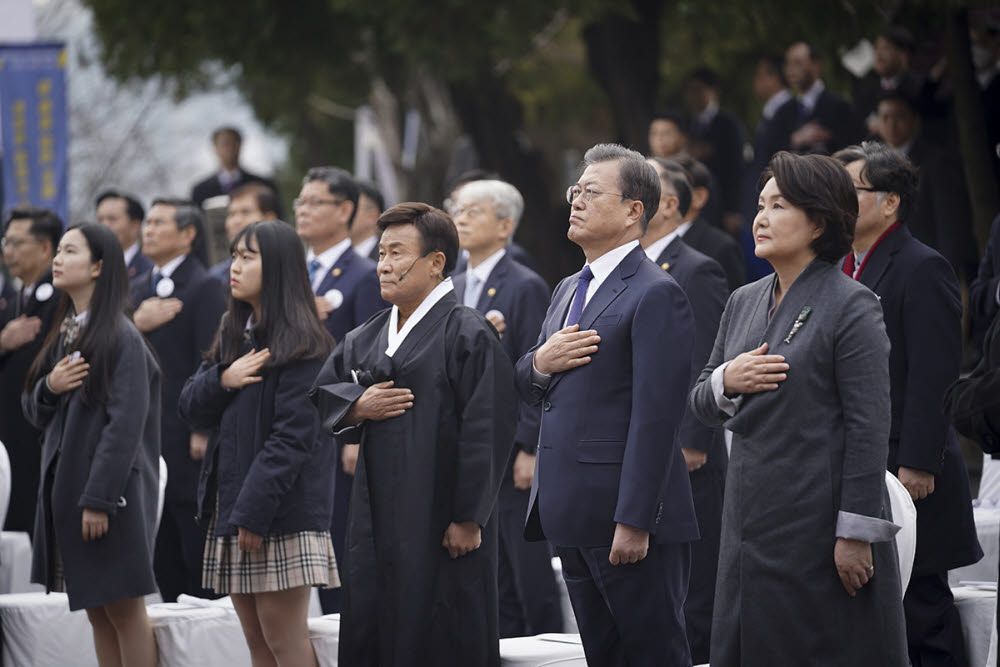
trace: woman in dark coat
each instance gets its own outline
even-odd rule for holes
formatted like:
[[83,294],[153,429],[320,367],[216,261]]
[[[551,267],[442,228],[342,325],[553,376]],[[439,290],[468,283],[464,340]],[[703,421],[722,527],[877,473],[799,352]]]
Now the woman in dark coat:
[[48,591],[66,591],[71,610],[85,608],[92,626],[99,665],[156,665],[157,652],[143,597],[157,590],[152,567],[158,494],[160,413],[159,370],[151,350],[125,313],[128,302],[128,281],[120,243],[110,230],[94,223],[71,227],[62,238],[53,261],[53,285],[65,292],[57,320],[62,326],[53,328],[31,370],[22,403],[27,419],[44,432],[41,478],[35,524],[32,581],[46,585]]
[[316,660],[308,637],[307,620],[310,588],[340,586],[329,529],[332,512],[336,452],[331,439],[321,436],[319,414],[306,394],[334,343],[320,323],[307,276],[303,247],[292,227],[280,221],[268,221],[250,224],[233,241],[230,273],[231,301],[206,360],[183,388],[178,409],[193,429],[213,432],[204,461],[199,490],[199,516],[211,516],[204,555],[203,586],[232,597],[254,664],[315,665]]
[[736,290],[727,304],[711,357],[691,394],[691,409],[708,426],[724,426],[734,432],[725,493],[721,546],[710,654],[712,667],[822,664],[828,666],[902,667],[908,664],[897,558],[885,482],[890,416],[888,359],[889,344],[876,295],[844,275],[834,263],[850,250],[858,208],[852,181],[842,166],[830,158],[816,155],[798,156],[782,152],[772,158],[753,225],[756,254],[771,263],[776,273]]

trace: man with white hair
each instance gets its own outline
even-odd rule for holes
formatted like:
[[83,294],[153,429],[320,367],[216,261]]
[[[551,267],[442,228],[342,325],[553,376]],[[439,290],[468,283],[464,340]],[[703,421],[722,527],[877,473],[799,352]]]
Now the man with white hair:
[[[468,252],[467,270],[453,278],[456,295],[467,306],[483,312],[502,335],[502,346],[513,363],[535,344],[548,305],[549,289],[541,277],[515,260],[508,248],[524,209],[522,196],[514,186],[500,180],[479,180],[464,185],[455,200],[452,211],[462,249]],[[534,472],[538,440],[539,410],[521,402],[514,454],[502,483],[498,500],[500,546],[499,551],[500,634],[502,638],[563,631],[558,593],[551,565],[551,553],[547,542],[527,542],[521,534]]]

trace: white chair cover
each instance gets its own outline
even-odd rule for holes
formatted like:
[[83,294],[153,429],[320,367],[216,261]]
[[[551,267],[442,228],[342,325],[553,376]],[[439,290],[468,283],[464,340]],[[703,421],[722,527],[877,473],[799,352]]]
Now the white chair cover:
[[537,667],[547,667],[551,666],[568,667],[587,667],[588,664],[585,658],[574,657],[576,658],[569,658],[559,659],[543,663]]
[[892,519],[895,524],[902,527],[895,537],[898,555],[901,589],[904,594],[911,576],[916,546],[916,508],[906,488],[892,473],[886,471],[886,482],[891,508]]
[[9,458],[7,451],[2,442],[0,442],[0,528],[4,525],[9,506],[11,490],[11,470]]
[[995,508],[1000,507],[1000,459],[993,459],[990,454],[984,454],[983,459],[983,466],[979,489],[978,496],[974,504],[979,507],[990,508]]
[[529,637],[508,638],[500,640],[501,667],[536,667],[557,660],[570,658],[577,659],[584,659],[584,651],[579,634],[567,634],[550,633]]
[[338,661],[340,615],[336,613],[308,619],[309,637],[315,653],[319,667],[337,667]]
[[159,486],[157,512],[156,527],[157,533],[158,530],[163,509],[168,475],[168,470],[167,465],[162,456],[159,459]]
[[4,665],[39,667],[62,667],[69,665],[84,667],[98,667],[91,628],[85,611],[70,612],[66,595],[62,593],[18,593],[0,596],[0,622],[3,628],[2,660]]

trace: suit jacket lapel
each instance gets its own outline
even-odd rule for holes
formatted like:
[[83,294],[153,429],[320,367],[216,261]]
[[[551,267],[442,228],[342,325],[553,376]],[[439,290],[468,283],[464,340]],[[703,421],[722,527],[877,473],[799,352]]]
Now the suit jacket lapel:
[[644,250],[640,246],[631,251],[608,276],[591,298],[583,310],[580,321],[580,330],[589,329],[597,318],[628,286],[627,279],[633,276],[642,260],[646,258]]
[[683,242],[679,236],[673,239],[663,250],[656,261],[657,265],[668,273],[672,271],[680,255],[680,244]]
[[[764,342],[768,342],[768,354],[779,354],[778,349],[784,342],[804,306],[816,307],[817,291],[829,275],[828,269],[840,270],[821,259],[814,259],[795,280],[782,300],[760,338],[751,342],[754,348]],[[761,304],[752,318],[755,327],[759,329],[762,316],[766,322],[770,290],[762,295]]]
[[908,229],[902,225],[888,235],[882,242],[872,249],[872,253],[864,269],[859,277],[859,282],[874,291],[890,266],[894,257],[911,235]]
[[482,313],[488,312],[494,300],[496,295],[503,287],[503,281],[508,269],[508,263],[512,261],[508,251],[497,263],[486,280],[480,293],[477,308]]
[[351,262],[355,253],[348,247],[341,255],[327,273],[316,292],[317,294],[321,295],[333,289],[339,278],[350,269]]

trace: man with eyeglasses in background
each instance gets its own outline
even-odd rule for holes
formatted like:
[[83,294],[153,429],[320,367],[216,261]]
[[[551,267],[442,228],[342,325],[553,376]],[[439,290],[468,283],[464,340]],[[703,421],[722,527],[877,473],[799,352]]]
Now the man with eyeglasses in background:
[[[350,232],[357,211],[360,193],[358,185],[347,171],[331,166],[309,168],[299,194],[293,203],[297,233],[307,247],[306,263],[319,317],[338,344],[349,331],[364,323],[375,313],[389,305],[382,300],[375,262],[352,251]],[[352,482],[359,450],[359,444],[343,443],[335,437],[340,465],[337,471],[331,534],[338,562],[344,562],[344,545]],[[321,589],[320,598],[324,613],[340,612],[340,589]]]
[[62,293],[52,286],[51,264],[63,229],[63,223],[53,210],[39,208],[13,209],[7,217],[2,244],[4,259],[12,276],[20,280],[21,288],[13,292],[12,317],[0,331],[0,440],[7,448],[12,472],[10,502],[4,530],[33,532],[40,470],[40,432],[25,420],[21,408],[21,396],[28,371],[53,323]]
[[691,372],[691,354],[695,329],[690,303],[675,279],[648,259],[639,242],[660,203],[660,177],[641,155],[616,144],[600,144],[586,151],[582,176],[566,195],[571,206],[567,237],[583,250],[588,264],[556,287],[536,346],[517,362],[516,378],[522,397],[542,409],[538,452],[524,537],[550,540],[560,558],[587,660],[590,665],[691,665],[683,608],[691,562],[690,542],[699,538],[688,472],[676,435],[682,420]]

